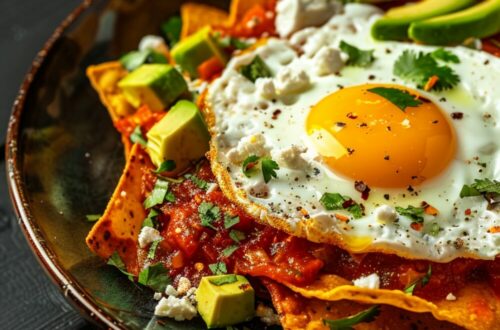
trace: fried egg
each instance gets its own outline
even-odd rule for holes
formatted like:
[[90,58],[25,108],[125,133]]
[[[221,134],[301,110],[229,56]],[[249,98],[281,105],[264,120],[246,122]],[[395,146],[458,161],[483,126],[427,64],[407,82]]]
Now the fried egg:
[[[369,5],[351,4],[321,27],[306,28],[285,39],[270,38],[266,43],[232,59],[221,76],[210,85],[205,101],[212,136],[211,155],[212,167],[224,192],[262,222],[313,241],[336,244],[352,252],[381,252],[397,254],[404,257],[446,262],[458,257],[493,259],[500,251],[500,234],[490,229],[500,226],[499,209],[493,209],[483,197],[459,198],[461,188],[479,178],[499,179],[500,175],[500,129],[498,122],[500,115],[500,85],[496,80],[500,75],[500,59],[486,53],[462,47],[447,49],[460,58],[460,63],[446,63],[460,76],[460,82],[453,89],[442,91],[425,91],[393,74],[394,63],[405,50],[431,52],[435,47],[396,42],[376,42],[370,36],[370,26],[380,14],[379,10]],[[242,164],[249,156],[266,157],[277,162],[279,166],[274,177],[266,183],[262,174],[244,175]],[[407,92],[422,100],[422,104],[402,110],[388,100],[368,90],[378,87],[395,88]],[[374,49],[375,62],[365,68],[346,65],[346,55],[339,50],[341,40],[362,49]],[[329,210],[321,200],[326,192],[347,196],[363,207],[363,215],[357,219],[344,210]],[[250,63],[258,55],[267,64],[273,77],[259,78],[254,83],[240,73],[240,68]],[[396,211],[397,207],[419,206],[431,206],[420,225],[412,217]]]

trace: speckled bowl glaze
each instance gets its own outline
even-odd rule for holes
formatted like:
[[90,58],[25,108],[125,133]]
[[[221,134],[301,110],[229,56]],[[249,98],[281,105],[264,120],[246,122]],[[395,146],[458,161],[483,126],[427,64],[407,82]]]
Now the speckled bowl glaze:
[[[158,320],[153,315],[155,303],[150,290],[134,284],[87,250],[84,239],[92,225],[84,215],[102,213],[120,176],[125,162],[120,138],[84,73],[87,66],[113,59],[130,50],[135,49],[141,37],[146,34],[159,34],[159,25],[170,16],[177,13],[183,1],[165,0],[87,0],[74,10],[57,29],[36,58],[19,92],[9,123],[6,152],[7,172],[11,197],[25,235],[43,267],[77,309],[103,328],[122,329],[204,329],[204,323],[199,319],[182,323],[171,320]],[[226,9],[229,1],[202,1]]]

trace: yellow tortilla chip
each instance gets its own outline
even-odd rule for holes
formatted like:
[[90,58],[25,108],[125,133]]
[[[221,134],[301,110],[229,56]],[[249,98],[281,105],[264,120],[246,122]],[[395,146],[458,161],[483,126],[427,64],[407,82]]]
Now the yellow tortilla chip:
[[197,3],[187,3],[181,6],[182,29],[181,34],[181,39],[185,38],[190,35],[196,32],[207,25],[214,26],[221,26],[225,24],[228,19],[228,13],[217,8]]
[[328,301],[351,300],[363,303],[376,304],[386,304],[398,307],[409,311],[421,313],[430,312],[436,319],[451,322],[469,329],[497,329],[500,322],[500,301],[486,283],[480,283],[468,284],[458,292],[454,293],[457,299],[453,301],[443,300],[436,302],[430,302],[424,299],[407,294],[399,290],[370,289],[357,287],[346,284],[346,279],[333,275],[323,275],[315,282],[310,285],[303,287],[286,284],[291,290],[307,298],[314,298]]
[[260,5],[264,7],[264,8],[268,8],[274,5],[275,1],[273,0],[231,0],[229,19],[227,23],[229,26],[233,26],[243,18],[247,11],[256,5]]
[[126,100],[118,86],[118,82],[129,72],[117,61],[113,61],[87,67],[87,75],[93,87],[98,93],[101,101],[106,107],[113,122],[133,113],[135,110]]
[[[263,281],[269,291],[274,305],[280,317],[280,320],[284,329],[330,329],[322,323],[324,319],[335,320],[348,317],[367,309],[373,305],[365,305],[347,300],[335,301],[325,301],[313,298],[305,298],[283,286],[274,282],[267,280]],[[357,329],[383,329],[392,330],[411,329],[415,328],[422,329],[459,329],[459,327],[449,323],[437,320],[429,313],[414,313],[402,310],[392,306],[384,305],[380,305],[380,313],[372,322],[366,323],[360,323],[354,327]]]
[[108,259],[116,250],[127,267],[128,271],[135,274],[137,271],[137,239],[142,226],[142,222],[146,217],[146,212],[142,203],[141,187],[143,170],[145,168],[152,168],[150,161],[145,152],[139,145],[135,144],[132,148],[123,173],[103,215],[93,227],[86,239],[87,244],[93,252],[104,259]]

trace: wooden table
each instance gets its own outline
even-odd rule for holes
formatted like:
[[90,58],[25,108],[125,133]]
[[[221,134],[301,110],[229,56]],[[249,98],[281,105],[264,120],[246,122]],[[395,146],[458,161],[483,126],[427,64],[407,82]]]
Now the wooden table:
[[12,330],[21,329],[94,329],[92,325],[86,322],[65,300],[63,296],[41,268],[30,249],[14,216],[7,190],[4,157],[4,144],[8,118],[12,104],[25,74],[33,58],[59,23],[81,1],[77,0],[0,0],[0,80],[0,211],[0,328]]

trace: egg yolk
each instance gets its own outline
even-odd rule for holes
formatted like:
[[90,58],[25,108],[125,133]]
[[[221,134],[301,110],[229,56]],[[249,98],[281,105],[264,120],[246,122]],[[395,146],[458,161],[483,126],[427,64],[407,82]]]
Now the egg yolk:
[[[454,130],[443,112],[437,105],[421,96],[418,92],[403,86],[386,84],[366,84],[342,89],[329,95],[312,107],[306,122],[306,129],[309,137],[326,164],[336,173],[365,183],[371,186],[393,188],[405,188],[417,185],[438,175],[446,168],[454,156],[456,148],[456,139]],[[368,90],[376,87],[393,88],[406,91],[422,102],[419,106],[407,107],[404,111],[387,99]]]

